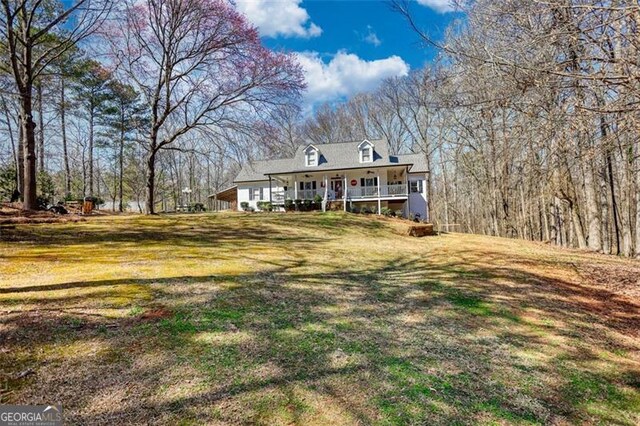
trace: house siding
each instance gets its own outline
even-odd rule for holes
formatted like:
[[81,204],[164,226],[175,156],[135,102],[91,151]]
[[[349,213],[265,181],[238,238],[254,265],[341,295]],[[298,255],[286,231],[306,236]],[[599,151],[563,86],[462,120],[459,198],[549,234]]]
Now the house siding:
[[[265,181],[257,181],[253,182],[239,183],[237,188],[238,194],[238,201],[237,206],[238,210],[242,210],[242,202],[248,202],[250,207],[257,209],[257,203],[260,201],[269,201],[269,180]],[[250,191],[261,188],[262,198],[260,199],[251,199]],[[272,191],[282,190],[283,189],[272,183]]]
[[411,173],[407,175],[409,183],[414,182],[421,182],[420,184],[422,191],[419,193],[409,193],[408,204],[405,208],[405,214],[406,216],[419,214],[421,219],[425,220],[429,220],[427,212],[427,203],[426,180],[426,176],[422,174]]

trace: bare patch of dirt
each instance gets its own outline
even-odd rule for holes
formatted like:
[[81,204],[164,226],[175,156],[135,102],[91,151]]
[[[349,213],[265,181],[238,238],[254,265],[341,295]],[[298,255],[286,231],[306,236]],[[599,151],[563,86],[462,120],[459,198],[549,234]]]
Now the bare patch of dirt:
[[73,214],[59,215],[49,211],[28,211],[22,210],[22,203],[0,203],[0,225],[36,224],[39,223],[58,223],[77,222],[85,220],[83,217]]
[[172,315],[172,311],[164,307],[160,307],[147,311],[137,318],[142,322],[151,322],[163,319],[170,318]]
[[377,217],[378,220],[388,223],[392,230],[397,234],[415,237],[433,236],[436,235],[433,224],[429,223],[421,223],[399,218],[391,217]]
[[121,213],[108,211],[94,210],[88,215],[81,215],[81,210],[65,204],[65,208],[68,210],[68,214],[58,214],[48,211],[28,211],[22,210],[22,203],[0,203],[0,225],[36,224],[47,223],[64,223],[85,221],[87,217],[102,216],[122,215]]
[[49,223],[65,223],[86,221],[87,220],[83,217],[72,215],[66,215],[62,216],[47,212],[37,212],[39,216],[17,216],[0,219],[0,225],[34,224]]
[[593,285],[610,291],[614,293],[634,298],[640,297],[640,265],[636,267],[631,265],[622,266],[620,265],[610,265],[591,263],[578,263],[576,267],[577,272],[586,280]]

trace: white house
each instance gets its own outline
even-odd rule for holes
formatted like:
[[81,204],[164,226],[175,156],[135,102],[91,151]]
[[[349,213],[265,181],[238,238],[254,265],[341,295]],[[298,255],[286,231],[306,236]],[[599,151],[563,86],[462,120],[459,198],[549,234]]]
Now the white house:
[[384,206],[396,211],[402,211],[405,216],[412,214],[428,221],[427,197],[425,181],[428,172],[424,154],[388,155],[387,140],[364,141],[300,146],[293,158],[286,159],[257,161],[244,165],[234,181],[235,186],[220,192],[218,197],[240,208],[243,202],[256,209],[259,201],[271,202],[275,208],[283,209],[288,200],[320,200],[330,208],[347,210],[365,207],[379,213]]

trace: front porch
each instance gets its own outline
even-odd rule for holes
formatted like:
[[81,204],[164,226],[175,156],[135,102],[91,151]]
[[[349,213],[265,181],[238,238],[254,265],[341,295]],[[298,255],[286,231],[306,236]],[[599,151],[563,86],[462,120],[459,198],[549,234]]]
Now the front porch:
[[336,204],[340,202],[345,212],[350,204],[368,202],[377,206],[376,212],[380,213],[382,202],[388,201],[402,203],[406,201],[409,195],[408,172],[406,167],[391,167],[354,170],[340,170],[300,174],[270,175],[269,199],[275,206],[284,206],[287,200],[313,201]]

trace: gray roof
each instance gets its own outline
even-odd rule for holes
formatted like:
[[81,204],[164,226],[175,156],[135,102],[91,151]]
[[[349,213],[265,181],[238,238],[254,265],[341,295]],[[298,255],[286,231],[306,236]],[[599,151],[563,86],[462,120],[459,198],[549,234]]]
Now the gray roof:
[[426,155],[423,153],[418,153],[416,154],[405,154],[397,155],[398,161],[401,163],[408,163],[413,164],[409,171],[411,173],[428,173],[429,171],[427,166]]
[[313,144],[319,150],[319,165],[309,167],[305,166],[304,152],[310,144],[299,146],[293,158],[276,160],[255,161],[244,166],[234,181],[241,182],[266,180],[268,175],[318,171],[363,168],[398,166],[403,165],[410,166],[410,172],[427,172],[426,159],[423,154],[411,154],[392,156],[388,155],[388,145],[386,140],[369,140],[374,146],[374,157],[371,163],[360,163],[358,146],[364,141],[347,142],[324,144]]
[[278,160],[270,160],[254,161],[244,165],[239,173],[234,180],[235,182],[263,181],[267,179],[267,175],[292,166],[292,159],[280,159]]

